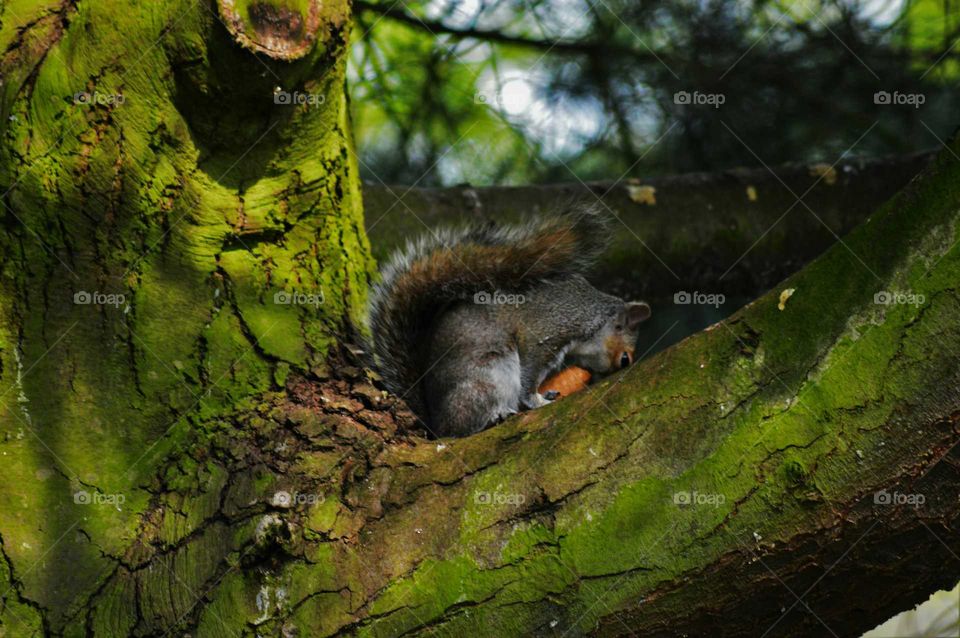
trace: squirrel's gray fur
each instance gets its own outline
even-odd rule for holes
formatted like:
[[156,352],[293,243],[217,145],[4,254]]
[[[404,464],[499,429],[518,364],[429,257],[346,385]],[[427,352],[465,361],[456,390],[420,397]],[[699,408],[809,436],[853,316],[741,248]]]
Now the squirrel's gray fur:
[[[538,407],[548,401],[536,391],[545,378],[568,362],[602,374],[632,361],[637,325],[649,316],[649,307],[641,302],[628,304],[591,286],[582,275],[608,243],[607,219],[594,208],[583,206],[517,227],[487,225],[439,231],[410,243],[382,268],[382,280],[373,288],[370,305],[371,355],[388,390],[402,397],[436,436],[464,436],[477,432],[522,409]],[[482,303],[477,295],[513,303]]]

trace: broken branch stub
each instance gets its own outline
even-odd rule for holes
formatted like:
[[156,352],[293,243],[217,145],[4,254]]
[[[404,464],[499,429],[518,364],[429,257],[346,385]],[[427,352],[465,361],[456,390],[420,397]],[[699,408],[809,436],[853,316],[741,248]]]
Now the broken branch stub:
[[303,58],[312,50],[318,39],[323,40],[325,33],[331,33],[330,27],[341,26],[348,16],[348,5],[344,2],[323,3],[319,0],[284,1],[280,0],[218,0],[218,8],[228,30],[240,45],[256,53],[260,53],[274,59],[291,61]]

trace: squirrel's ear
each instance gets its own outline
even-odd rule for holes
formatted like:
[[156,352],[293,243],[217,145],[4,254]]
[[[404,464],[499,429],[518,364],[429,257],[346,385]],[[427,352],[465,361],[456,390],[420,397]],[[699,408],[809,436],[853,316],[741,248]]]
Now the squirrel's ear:
[[651,314],[650,306],[645,302],[629,302],[626,306],[626,324],[628,330],[634,330],[642,322],[648,319]]

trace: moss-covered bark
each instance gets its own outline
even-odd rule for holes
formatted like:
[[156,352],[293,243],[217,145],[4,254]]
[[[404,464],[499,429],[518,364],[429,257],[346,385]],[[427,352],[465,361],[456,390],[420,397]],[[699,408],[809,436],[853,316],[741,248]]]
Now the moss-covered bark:
[[[855,635],[957,580],[960,512],[960,297],[960,164],[956,142],[921,178],[818,260],[727,320],[581,395],[519,418],[467,440],[387,448],[374,459],[365,487],[378,493],[349,556],[360,555],[386,577],[367,589],[352,628],[358,635],[467,635],[477,626],[495,635],[716,635],[759,636]],[[899,303],[884,305],[882,291],[894,292]]]
[[[956,579],[959,387],[960,163],[947,153],[912,186],[824,256],[726,321],[580,394],[467,439],[437,443],[404,432],[412,417],[334,346],[359,315],[372,266],[361,223],[358,178],[350,153],[343,90],[345,30],[338,4],[81,2],[4,4],[2,16],[2,273],[0,313],[0,542],[0,626],[9,635],[107,636],[185,634],[196,636],[601,635],[761,634],[786,611],[769,636],[823,633],[818,617],[840,635],[858,632]],[[873,303],[880,290],[916,295],[891,306]],[[297,292],[320,304],[277,304],[274,294]],[[274,103],[274,88],[305,96],[297,107]],[[874,503],[877,490],[912,505]],[[78,292],[101,293],[90,303],[75,303]],[[795,290],[779,308],[781,289]]]
[[[192,438],[202,424],[247,399],[282,387],[289,370],[323,372],[331,346],[350,319],[359,319],[372,266],[364,233],[356,167],[350,148],[344,87],[347,4],[323,2],[312,37],[307,24],[296,28],[295,3],[235,3],[250,32],[285,54],[253,53],[236,43],[215,1],[140,2],[2,2],[0,113],[0,186],[4,204],[0,237],[0,403],[0,521],[3,549],[0,618],[7,635],[29,635],[28,627],[83,635],[95,594],[120,606],[97,605],[99,611],[136,621],[136,612],[109,586],[157,503],[150,482],[167,469],[167,453]],[[138,600],[151,606],[152,594],[145,584]],[[183,507],[184,517],[203,517],[200,510]],[[125,635],[117,618],[110,635]]]

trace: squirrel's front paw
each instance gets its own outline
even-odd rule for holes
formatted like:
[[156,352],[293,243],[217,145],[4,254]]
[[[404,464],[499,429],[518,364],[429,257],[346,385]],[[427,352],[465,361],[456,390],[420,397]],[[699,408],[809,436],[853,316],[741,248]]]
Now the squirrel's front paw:
[[540,393],[532,393],[524,400],[524,404],[527,409],[535,409],[549,404],[557,396],[549,396],[551,395],[558,394],[554,392],[549,392],[542,396]]

